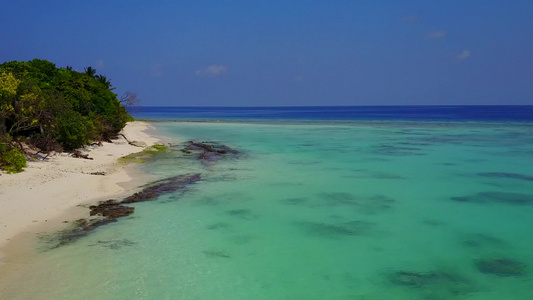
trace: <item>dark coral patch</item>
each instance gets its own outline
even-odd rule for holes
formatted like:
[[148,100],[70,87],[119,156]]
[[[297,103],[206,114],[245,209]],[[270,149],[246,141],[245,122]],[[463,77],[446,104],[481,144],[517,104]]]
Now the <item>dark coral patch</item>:
[[356,205],[358,197],[350,193],[338,192],[331,192],[329,193],[320,193],[319,196],[328,205],[333,205],[331,206],[340,205]]
[[134,207],[125,206],[113,200],[107,200],[100,203],[96,205],[90,206],[90,216],[101,216],[106,218],[110,221],[114,221],[118,218],[130,215],[134,212]]
[[480,272],[488,274],[492,274],[503,277],[516,276],[523,276],[527,274],[527,268],[526,264],[516,260],[504,258],[498,258],[496,259],[482,259],[475,261],[475,266]]
[[120,240],[116,240],[102,241],[100,240],[89,246],[97,246],[97,245],[102,247],[114,250],[118,250],[124,247],[128,247],[132,246],[136,244],[137,243],[128,239],[122,239]]
[[215,164],[220,160],[224,158],[236,157],[242,154],[238,151],[225,145],[220,144],[216,142],[205,142],[189,141],[186,145],[181,151],[187,154],[195,154],[197,159],[201,161],[204,166],[209,167],[213,166]]
[[[458,274],[440,271],[436,271],[424,273],[408,271],[398,271],[389,275],[389,281],[398,286],[421,290],[421,292],[427,295],[428,291],[431,294],[437,294],[441,296],[445,295],[454,299],[458,296],[463,296],[476,291],[475,285],[469,280]],[[445,299],[440,297],[437,299]]]
[[253,213],[251,210],[247,209],[235,209],[227,211],[226,212],[228,215],[237,217],[241,219],[248,220],[252,220],[257,218],[258,216],[254,214]]
[[205,250],[201,252],[203,253],[209,257],[216,258],[231,258],[231,257],[227,252],[219,250]]
[[466,235],[461,243],[466,247],[471,248],[488,248],[492,249],[496,247],[502,247],[506,245],[505,241],[501,239],[487,234],[480,233],[478,234],[474,234]]
[[431,273],[421,273],[404,271],[400,271],[394,273],[390,275],[390,281],[397,285],[413,287],[421,287],[429,285],[435,276]]
[[189,174],[187,175],[180,175],[160,180],[150,184],[141,191],[130,196],[126,198],[122,201],[120,203],[124,204],[140,202],[154,199],[162,195],[170,193],[178,190],[183,189],[188,185],[193,184],[201,180],[201,174]]
[[228,223],[218,222],[220,223],[215,223],[208,226],[207,225],[207,229],[212,230],[224,229],[229,228],[230,225]]
[[395,200],[386,196],[382,195],[364,196],[359,196],[348,193],[338,192],[334,192],[330,193],[322,193],[318,196],[324,201],[325,205],[330,206],[335,206],[342,205],[353,206],[356,210],[358,212],[365,214],[372,214],[381,213],[388,210],[392,208]]
[[372,223],[361,221],[353,221],[342,223],[335,224],[331,224],[320,222],[311,222],[306,221],[296,223],[303,228],[311,235],[330,237],[351,236],[360,236],[367,235],[372,231],[374,223]]
[[91,218],[77,220],[72,227],[59,233],[59,235],[50,241],[53,245],[52,248],[58,247],[72,242],[82,237],[87,235],[95,229],[108,223],[115,222],[120,218],[131,215],[134,211],[134,207],[123,205],[127,204],[156,199],[158,197],[179,190],[185,189],[187,185],[195,183],[201,179],[200,174],[190,174],[188,175],[179,175],[154,182],[146,186],[141,191],[130,196],[119,202],[112,200],[103,201],[89,207]]
[[417,156],[424,155],[426,154],[421,152],[422,149],[417,147],[412,147],[400,146],[389,144],[381,144],[383,145],[376,146],[373,150],[372,152],[376,154],[392,156]]
[[529,194],[514,193],[498,192],[483,192],[472,195],[466,196],[461,196],[451,197],[450,199],[454,201],[462,202],[479,203],[483,204],[494,203],[501,203],[515,205],[528,205],[533,204],[533,195]]
[[529,181],[533,181],[533,176],[526,175],[513,173],[497,172],[488,172],[484,173],[478,173],[479,176],[493,178],[504,178],[522,180]]
[[282,199],[281,202],[286,205],[308,205],[308,199],[306,198],[285,198],[287,199]]

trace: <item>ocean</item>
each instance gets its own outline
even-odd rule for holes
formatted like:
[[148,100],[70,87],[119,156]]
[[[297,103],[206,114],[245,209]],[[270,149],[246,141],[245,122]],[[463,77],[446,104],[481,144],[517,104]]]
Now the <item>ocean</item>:
[[[533,106],[427,106],[377,107],[292,107],[260,108],[142,107],[132,111],[135,118],[152,120],[157,132],[174,140],[169,151],[146,161],[140,169],[152,178],[162,179],[178,175],[200,174],[201,180],[150,201],[130,204],[136,208],[133,214],[100,227],[78,240],[56,248],[47,248],[47,238],[40,242],[34,270],[15,299],[243,299],[355,299],[359,300],[400,299],[440,300],[451,299],[533,299]],[[201,159],[186,149],[190,140],[228,147],[220,159]]]

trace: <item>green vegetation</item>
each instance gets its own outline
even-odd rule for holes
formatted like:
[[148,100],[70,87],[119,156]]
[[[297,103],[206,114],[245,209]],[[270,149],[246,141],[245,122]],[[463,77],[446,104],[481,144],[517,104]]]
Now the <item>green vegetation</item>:
[[73,150],[94,141],[109,140],[116,137],[128,121],[132,120],[122,103],[131,104],[132,100],[136,100],[136,95],[129,92],[119,101],[110,82],[104,75],[96,75],[96,70],[91,67],[86,68],[84,73],[73,71],[71,67],[58,68],[52,63],[45,60],[35,59],[27,62],[12,61],[0,64],[0,168],[9,172],[20,172],[25,165],[25,148],[35,148],[44,153],[62,150]]
[[163,154],[169,151],[169,150],[168,146],[163,145],[159,144],[156,144],[146,148],[142,151],[124,156],[119,159],[120,162],[125,163],[143,163],[150,158],[153,157],[157,155]]
[[10,173],[17,173],[22,171],[23,167],[26,167],[26,160],[23,154],[16,148],[8,148],[8,146],[4,144],[0,144],[0,168]]

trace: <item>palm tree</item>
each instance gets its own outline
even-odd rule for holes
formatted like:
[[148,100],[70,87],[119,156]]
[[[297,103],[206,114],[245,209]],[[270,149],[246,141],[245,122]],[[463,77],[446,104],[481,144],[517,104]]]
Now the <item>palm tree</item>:
[[110,89],[111,87],[110,79],[109,81],[106,77],[106,76],[101,75],[98,75],[94,76],[94,78],[106,86],[106,88]]
[[95,69],[90,66],[86,68],[85,69],[85,73],[90,76],[93,77],[95,77],[96,71]]

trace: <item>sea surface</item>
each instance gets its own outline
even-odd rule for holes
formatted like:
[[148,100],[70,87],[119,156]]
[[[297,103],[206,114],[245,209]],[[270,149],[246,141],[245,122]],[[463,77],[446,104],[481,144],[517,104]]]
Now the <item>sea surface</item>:
[[[410,107],[210,108],[141,108],[132,113],[139,119],[151,119],[158,132],[175,140],[170,151],[144,163],[141,171],[161,179],[175,175],[201,173],[202,180],[182,190],[162,196],[155,200],[135,204],[135,214],[101,227],[75,242],[53,249],[46,248],[46,239],[40,242],[37,266],[17,296],[21,299],[223,299],[227,300],[272,299],[355,299],[360,300],[399,299],[441,300],[450,299],[500,299],[531,300],[533,294],[533,106],[414,106]],[[217,142],[237,150],[239,154],[211,163],[181,151],[189,140]]]

